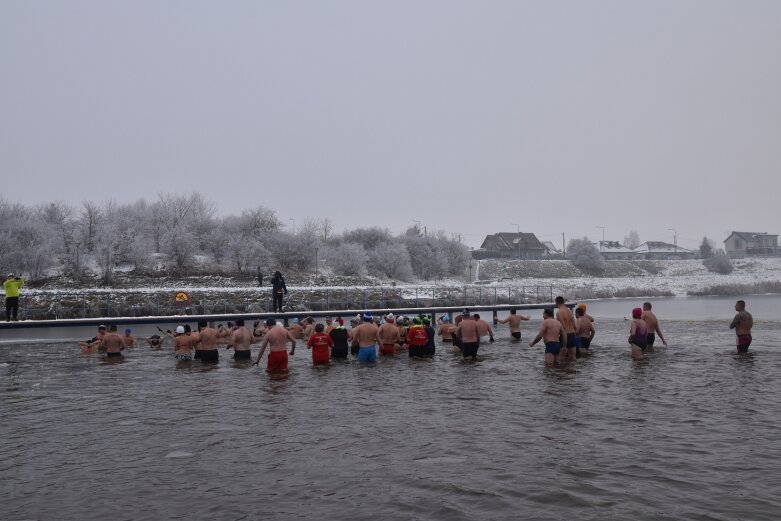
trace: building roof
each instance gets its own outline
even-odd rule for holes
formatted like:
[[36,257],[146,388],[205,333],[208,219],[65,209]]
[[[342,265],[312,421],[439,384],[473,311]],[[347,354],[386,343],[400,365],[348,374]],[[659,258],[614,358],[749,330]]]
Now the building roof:
[[755,240],[758,236],[777,237],[779,236],[774,234],[769,234],[765,232],[758,232],[760,233],[752,232],[746,232],[732,231],[728,237],[723,241],[725,242],[734,235],[740,238],[745,241],[749,242]]
[[[502,232],[491,235],[487,235],[481,246],[481,247],[495,251],[512,251],[519,249],[519,239],[520,241],[520,250],[544,250],[545,248],[533,233]],[[487,247],[489,242],[493,244],[493,248]]]
[[600,241],[594,244],[600,251],[602,253],[624,253],[631,254],[635,251],[631,249],[624,246],[617,241]]
[[692,254],[692,251],[682,247],[660,241],[648,241],[635,248],[634,252],[642,254],[649,253],[669,253],[688,254]]

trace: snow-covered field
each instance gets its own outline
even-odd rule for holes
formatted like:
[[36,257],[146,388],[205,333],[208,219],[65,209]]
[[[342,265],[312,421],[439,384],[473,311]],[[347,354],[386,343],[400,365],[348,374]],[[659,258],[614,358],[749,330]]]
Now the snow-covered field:
[[557,293],[568,294],[586,294],[590,292],[602,294],[615,293],[625,290],[664,292],[679,296],[694,292],[701,292],[707,288],[723,285],[741,285],[781,281],[781,258],[752,258],[748,259],[732,260],[735,268],[731,274],[722,275],[707,271],[700,260],[670,261],[609,261],[605,276],[597,276],[585,273],[571,265],[568,261],[482,261],[479,271],[482,282],[488,285],[505,287],[509,284],[530,286],[539,285],[552,285]]
[[[576,298],[610,297],[630,289],[640,295],[645,291],[649,296],[665,294],[684,295],[718,285],[742,285],[769,282],[781,282],[781,258],[754,258],[733,261],[735,269],[730,275],[721,275],[707,271],[700,260],[672,261],[610,261],[604,275],[587,274],[567,261],[529,261],[485,260],[475,264],[476,279],[473,283],[484,288],[512,288],[553,287],[554,293]],[[200,277],[163,278],[158,280],[126,278],[113,287],[80,287],[52,282],[40,287],[25,287],[24,294],[28,296],[56,295],[62,297],[90,294],[156,294],[178,291],[185,291],[196,294],[224,294],[233,293],[259,297],[271,294],[268,285],[260,288],[255,284],[222,276],[198,276]],[[422,281],[416,284],[399,283],[368,277],[354,277],[299,275],[292,274],[287,280],[290,293],[358,291],[365,290],[396,292],[406,298],[414,298],[416,294],[425,294],[432,289],[463,288],[465,280],[452,279],[433,281]]]

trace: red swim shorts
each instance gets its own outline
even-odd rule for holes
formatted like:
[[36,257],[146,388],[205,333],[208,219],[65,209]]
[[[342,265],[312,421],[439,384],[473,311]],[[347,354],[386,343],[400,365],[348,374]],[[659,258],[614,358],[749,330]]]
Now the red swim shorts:
[[288,372],[288,355],[287,351],[273,351],[269,353],[267,365],[267,372]]
[[383,344],[381,350],[381,354],[386,355],[395,355],[396,351],[396,345],[394,344]]

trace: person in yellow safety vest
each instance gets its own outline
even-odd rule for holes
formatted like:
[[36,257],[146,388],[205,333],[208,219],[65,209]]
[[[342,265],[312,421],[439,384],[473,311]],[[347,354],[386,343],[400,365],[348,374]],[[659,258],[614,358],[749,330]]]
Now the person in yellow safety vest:
[[24,284],[24,280],[20,277],[16,277],[12,272],[7,276],[7,280],[3,283],[6,299],[6,321],[10,322],[13,317],[13,321],[17,321],[19,301],[20,289]]

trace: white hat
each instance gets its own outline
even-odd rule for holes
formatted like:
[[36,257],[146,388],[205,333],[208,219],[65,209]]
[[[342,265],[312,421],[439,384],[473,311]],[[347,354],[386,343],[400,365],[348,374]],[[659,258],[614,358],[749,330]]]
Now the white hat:
[[284,327],[284,323],[280,321],[277,321],[276,326],[281,327],[285,328]]
[[184,334],[185,332],[185,331],[184,327],[180,325],[180,326],[177,327],[175,331],[178,334]]
[[386,317],[385,316],[386,320],[391,321],[395,320],[395,317],[393,313],[389,313]]

